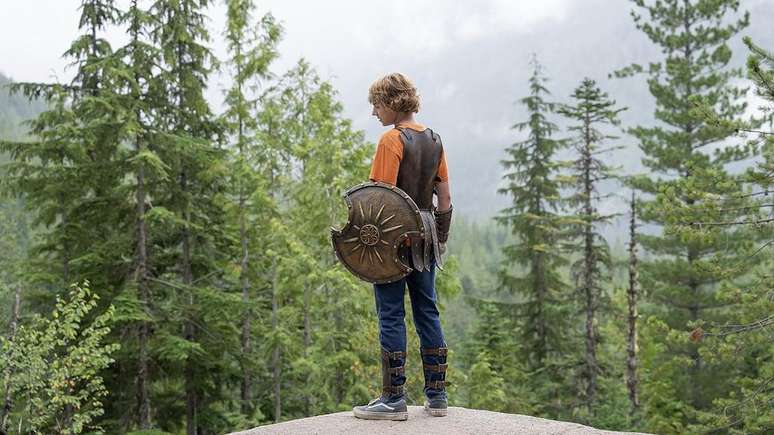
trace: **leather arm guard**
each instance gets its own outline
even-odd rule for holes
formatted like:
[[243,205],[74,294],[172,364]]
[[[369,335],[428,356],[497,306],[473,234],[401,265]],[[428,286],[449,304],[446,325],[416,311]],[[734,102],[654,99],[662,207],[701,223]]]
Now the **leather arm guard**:
[[435,213],[435,218],[438,236],[439,243],[446,243],[447,241],[450,229],[453,207],[451,204],[449,208],[450,209],[439,212],[436,208]]

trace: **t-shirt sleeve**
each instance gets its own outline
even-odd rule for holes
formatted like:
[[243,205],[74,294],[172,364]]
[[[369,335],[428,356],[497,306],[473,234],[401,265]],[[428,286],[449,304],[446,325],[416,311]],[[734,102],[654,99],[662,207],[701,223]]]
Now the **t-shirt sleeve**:
[[399,130],[391,130],[382,135],[376,149],[376,152],[372,164],[369,179],[375,181],[396,185],[398,173],[403,152],[403,146],[399,136]]
[[441,152],[441,157],[440,161],[437,175],[435,181],[438,182],[448,182],[449,180],[448,170],[446,160],[445,153],[443,148]]

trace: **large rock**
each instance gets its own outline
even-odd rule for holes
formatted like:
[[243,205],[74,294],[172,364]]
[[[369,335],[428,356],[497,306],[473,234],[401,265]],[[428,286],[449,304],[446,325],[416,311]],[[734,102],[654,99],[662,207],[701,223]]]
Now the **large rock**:
[[454,407],[450,407],[447,417],[432,417],[427,415],[420,406],[409,406],[409,417],[407,421],[373,421],[356,419],[351,412],[343,412],[300,419],[281,423],[262,426],[249,430],[231,434],[232,435],[289,434],[399,434],[403,435],[432,433],[445,435],[466,434],[560,434],[568,435],[603,434],[635,434],[631,432],[616,432],[601,430],[574,423],[561,422],[528,416]]

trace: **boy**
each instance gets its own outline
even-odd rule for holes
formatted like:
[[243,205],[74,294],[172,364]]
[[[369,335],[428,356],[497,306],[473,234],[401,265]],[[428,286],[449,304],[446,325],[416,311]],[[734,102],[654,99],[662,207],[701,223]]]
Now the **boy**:
[[373,107],[373,113],[384,126],[395,126],[381,136],[372,165],[369,179],[394,185],[405,191],[425,213],[433,213],[432,194],[437,195],[437,207],[434,213],[440,252],[433,252],[426,267],[413,264],[412,255],[403,256],[414,270],[403,279],[388,284],[374,284],[382,353],[382,395],[367,404],[353,408],[355,417],[367,419],[406,420],[408,416],[403,386],[405,382],[406,336],[404,302],[405,289],[408,285],[412,311],[420,342],[425,381],[425,411],[434,416],[445,416],[447,412],[447,398],[445,390],[445,379],[447,350],[436,304],[435,281],[436,258],[444,252],[450,226],[452,209],[448,173],[440,137],[414,120],[413,114],[419,112],[419,96],[411,81],[402,74],[394,73],[381,78],[370,86],[368,98]]

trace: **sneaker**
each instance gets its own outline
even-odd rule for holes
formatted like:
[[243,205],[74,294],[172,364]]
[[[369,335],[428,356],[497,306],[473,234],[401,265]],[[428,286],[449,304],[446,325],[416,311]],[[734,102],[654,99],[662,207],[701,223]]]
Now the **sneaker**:
[[442,397],[430,399],[426,398],[424,404],[424,410],[432,416],[440,417],[447,415],[447,399]]
[[355,406],[353,409],[354,417],[369,420],[393,420],[402,421],[407,420],[408,416],[406,401],[404,397],[386,399],[381,396],[362,406]]

